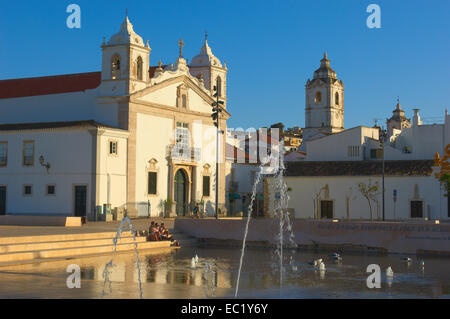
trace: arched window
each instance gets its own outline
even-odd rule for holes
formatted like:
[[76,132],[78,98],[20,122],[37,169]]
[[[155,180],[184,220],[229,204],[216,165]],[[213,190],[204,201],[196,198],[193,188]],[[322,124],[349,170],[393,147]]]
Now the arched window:
[[315,100],[314,100],[316,104],[321,102],[322,96],[320,91],[319,91],[317,92],[316,92],[315,96]]
[[143,61],[141,57],[139,56],[137,59],[137,64],[136,62],[137,68],[137,79],[142,81],[143,79]]
[[111,76],[113,80],[116,79],[118,79],[120,76],[121,61],[119,55],[114,55],[112,59],[111,72]]
[[335,105],[339,105],[339,94],[337,91],[335,94]]
[[217,77],[216,83],[217,87],[217,92],[219,97],[222,96],[222,81],[220,77]]

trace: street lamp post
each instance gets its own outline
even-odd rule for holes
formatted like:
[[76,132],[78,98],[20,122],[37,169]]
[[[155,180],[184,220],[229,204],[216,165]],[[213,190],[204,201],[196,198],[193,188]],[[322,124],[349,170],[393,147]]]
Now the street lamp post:
[[384,222],[385,220],[385,153],[385,147],[384,134],[381,135],[382,156],[382,218]]
[[219,83],[218,79],[214,88],[215,92],[213,96],[216,97],[216,101],[212,103],[213,108],[212,109],[213,112],[211,116],[213,120],[216,127],[216,163],[215,186],[215,218],[218,219],[218,193],[219,191],[218,186],[219,164],[219,132],[220,132],[219,128],[219,124],[220,112],[222,112],[221,104],[222,105],[225,103],[219,99],[220,91]]

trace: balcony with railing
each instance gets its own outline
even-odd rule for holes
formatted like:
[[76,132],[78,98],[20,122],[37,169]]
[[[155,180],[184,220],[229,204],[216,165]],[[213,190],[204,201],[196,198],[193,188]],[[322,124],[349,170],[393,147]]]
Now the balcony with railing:
[[175,161],[188,162],[196,162],[201,160],[201,148],[173,145],[168,145],[166,148],[166,157],[167,157]]

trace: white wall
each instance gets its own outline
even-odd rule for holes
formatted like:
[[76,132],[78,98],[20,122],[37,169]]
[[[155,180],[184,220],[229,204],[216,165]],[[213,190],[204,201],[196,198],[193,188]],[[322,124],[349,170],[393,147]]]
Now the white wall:
[[[369,209],[367,200],[363,198],[358,188],[358,184],[362,182],[367,184],[369,177],[362,176],[358,177],[343,176],[329,177],[315,177],[285,177],[285,181],[288,187],[293,189],[287,194],[290,196],[288,207],[294,209],[296,218],[314,218],[314,196],[326,185],[328,185],[329,191],[329,199],[334,201],[334,218],[346,218],[346,195],[350,193],[350,186],[352,189],[352,194],[350,204],[350,218],[355,219],[370,219]],[[438,181],[432,176],[425,176],[391,177],[387,176],[385,180],[385,215],[386,219],[394,219],[394,213],[393,190],[396,189],[398,193],[395,217],[398,219],[408,219],[410,214],[409,201],[414,198],[414,189],[417,183],[419,190],[419,198],[424,200],[424,217],[427,217],[427,207],[429,204],[431,211],[431,218],[449,219],[447,215],[447,198],[443,196]],[[269,185],[270,211],[273,211],[273,203],[275,196],[273,189],[273,178],[267,178]],[[380,205],[380,215],[382,214],[381,187],[381,177],[375,176],[370,178],[373,183],[378,181],[380,188],[380,193],[378,197]],[[375,219],[377,215],[377,208],[375,203],[373,203],[373,214]],[[322,192],[321,198],[324,199],[324,193]]]
[[[359,126],[339,133],[305,142],[307,143],[307,155],[305,160],[310,161],[350,161],[354,160],[356,161],[364,159],[364,151],[363,147],[367,138],[378,139],[379,137],[379,133],[377,129]],[[355,146],[360,147],[359,156],[352,157],[348,156],[348,146]]]
[[[98,199],[97,205],[102,205],[107,203],[111,204],[111,208],[120,207],[126,204],[127,190],[127,154],[128,150],[127,139],[128,133],[121,133],[111,130],[106,130],[104,134],[100,138],[100,145],[97,145],[97,152],[99,156],[99,170],[97,173],[99,176],[99,185],[97,185]],[[113,155],[109,154],[109,145],[110,141],[116,141],[118,144],[118,155]]]
[[[7,167],[0,168],[0,184],[7,186],[7,214],[16,214],[73,215],[74,211],[73,188],[75,184],[88,185],[87,196],[87,213],[91,212],[91,184],[93,171],[92,136],[87,130],[60,130],[22,131],[0,132],[0,141],[8,141],[8,162]],[[23,141],[34,140],[34,167],[22,167]],[[23,184],[33,184],[33,196],[23,196]],[[46,184],[56,184],[56,196],[46,196]],[[51,166],[48,173],[46,169],[40,165],[38,158],[42,155]]]
[[105,105],[97,103],[96,98],[98,93],[97,89],[76,92],[25,97],[6,99],[0,99],[0,108],[3,114],[0,118],[0,124],[23,123],[49,122],[66,121],[95,120],[101,123],[113,126],[117,126],[117,104],[109,104]]

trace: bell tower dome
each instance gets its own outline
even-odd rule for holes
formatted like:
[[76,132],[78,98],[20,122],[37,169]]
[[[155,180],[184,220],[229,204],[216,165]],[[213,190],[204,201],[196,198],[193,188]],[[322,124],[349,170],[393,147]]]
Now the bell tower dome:
[[194,76],[203,79],[205,88],[212,93],[214,86],[218,84],[219,88],[219,92],[220,98],[226,102],[226,79],[228,70],[225,64],[222,65],[221,61],[213,54],[211,49],[207,41],[207,33],[205,33],[205,37],[204,44],[201,49],[199,54],[194,57],[191,61],[190,68],[190,73]]
[[120,31],[113,35],[108,42],[103,41],[101,46],[102,50],[102,80],[101,91],[102,95],[115,96],[128,95],[132,93],[145,88],[149,82],[149,56],[151,50],[148,43],[144,44],[143,38],[135,32],[131,23],[127,15],[121,26]]
[[335,71],[330,66],[330,62],[325,51],[319,68],[314,73],[313,80],[308,79],[305,88],[305,126],[303,139],[306,140],[313,138],[318,133],[335,133],[344,130],[344,86],[343,81],[338,79]]

